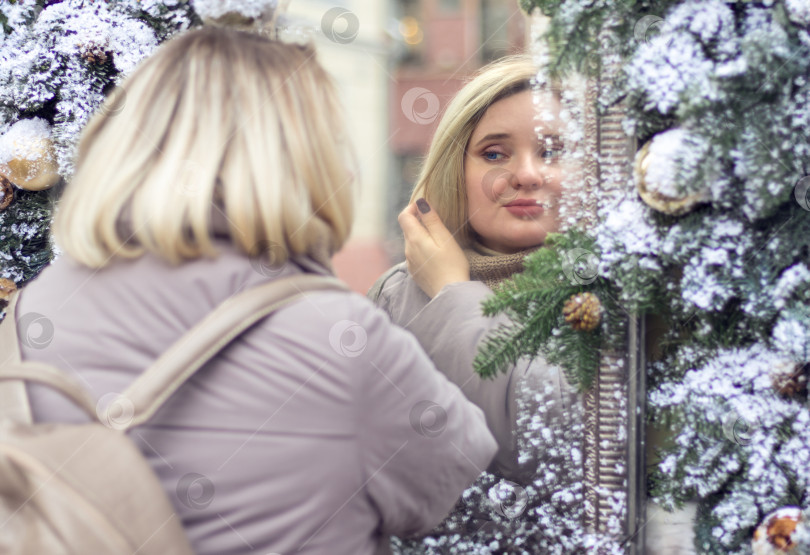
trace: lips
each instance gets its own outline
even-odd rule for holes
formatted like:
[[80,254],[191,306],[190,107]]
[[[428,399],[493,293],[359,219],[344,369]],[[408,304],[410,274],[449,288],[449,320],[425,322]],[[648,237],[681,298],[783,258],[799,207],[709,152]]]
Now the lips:
[[547,201],[543,201],[538,199],[516,199],[504,205],[506,208],[513,207],[542,207],[547,209],[551,207],[551,203]]
[[513,216],[523,219],[527,219],[534,220],[542,217],[550,211],[551,205],[549,201],[543,201],[536,199],[516,199],[504,205],[503,208]]

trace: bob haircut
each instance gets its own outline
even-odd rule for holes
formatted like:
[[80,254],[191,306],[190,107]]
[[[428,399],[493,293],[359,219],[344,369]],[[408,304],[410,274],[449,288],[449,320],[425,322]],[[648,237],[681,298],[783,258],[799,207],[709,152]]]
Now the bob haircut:
[[[411,203],[421,197],[425,198],[434,209],[462,247],[469,246],[474,233],[468,221],[468,203],[465,183],[464,162],[465,154],[471,135],[489,107],[500,100],[533,88],[537,72],[536,68],[529,55],[514,55],[502,58],[483,67],[456,95],[446,108],[435,132],[426,158],[422,167],[411,197]],[[559,87],[550,86],[547,90],[559,97]]]
[[[190,31],[163,44],[109,97],[84,130],[78,148],[75,176],[61,199],[54,223],[55,238],[62,249],[78,262],[98,269],[116,257],[136,258],[148,251],[174,264],[186,259],[217,255],[213,242],[214,231],[224,231],[239,250],[253,256],[273,245],[274,262],[283,263],[289,255],[339,250],[350,232],[353,215],[353,179],[348,162],[352,161],[334,83],[315,59],[314,47],[280,43],[255,34],[221,27]],[[227,220],[227,230],[214,230],[213,217]]]

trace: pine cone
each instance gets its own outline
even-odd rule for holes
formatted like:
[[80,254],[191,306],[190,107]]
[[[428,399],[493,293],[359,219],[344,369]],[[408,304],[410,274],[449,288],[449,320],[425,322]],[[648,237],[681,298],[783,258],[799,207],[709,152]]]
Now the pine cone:
[[87,45],[81,55],[86,60],[91,63],[101,65],[106,64],[110,56],[100,45],[90,43],[92,44]]
[[13,200],[14,196],[13,188],[11,182],[4,176],[0,174],[0,211],[4,210],[10,205]]
[[807,395],[808,371],[810,364],[796,364],[789,362],[775,368],[771,375],[773,387],[778,394],[786,398],[793,398]]
[[4,278],[0,278],[0,306],[3,306],[8,300],[10,296],[17,288],[15,282],[9,279]]
[[599,325],[601,312],[601,303],[596,295],[588,292],[574,295],[566,302],[563,309],[563,313],[566,322],[570,324],[572,328],[578,331],[592,331]]

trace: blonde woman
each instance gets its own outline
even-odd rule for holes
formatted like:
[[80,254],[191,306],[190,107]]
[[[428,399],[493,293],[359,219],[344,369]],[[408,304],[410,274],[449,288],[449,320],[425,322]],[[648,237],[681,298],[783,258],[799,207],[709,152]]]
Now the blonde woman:
[[[310,273],[330,275],[330,255],[344,243],[352,223],[352,197],[344,131],[333,83],[315,60],[312,48],[284,44],[233,30],[207,29],[187,33],[165,44],[123,84],[123,90],[86,126],[78,152],[77,171],[62,200],[55,222],[55,237],[64,254],[23,290],[15,315],[24,359],[47,362],[75,376],[97,399],[123,390],[173,342],[220,303],[240,291],[271,280]],[[240,336],[177,392],[152,420],[132,434],[168,492],[196,553],[369,554],[387,549],[388,534],[407,535],[435,527],[497,450],[481,412],[438,372],[412,337],[395,327],[365,297],[341,292],[321,292],[281,309]],[[87,417],[57,394],[40,386],[28,387],[36,421],[81,421]],[[49,341],[28,342],[27,315],[34,314],[53,327]],[[424,411],[441,422],[421,422]]]
[[516,480],[529,480],[533,468],[518,466],[515,427],[517,416],[516,392],[519,381],[530,378],[544,389],[553,386],[547,401],[555,400],[559,408],[569,392],[562,375],[541,360],[516,366],[493,380],[481,380],[471,367],[480,341],[505,319],[483,317],[480,303],[492,293],[491,288],[522,269],[524,256],[542,245],[547,234],[558,229],[558,209],[563,173],[559,98],[552,90],[542,95],[541,117],[537,118],[531,83],[537,71],[527,56],[514,56],[497,61],[482,69],[452,100],[440,121],[409,204],[398,217],[404,233],[406,262],[391,269],[374,286],[368,295],[391,316],[392,321],[411,331],[442,373],[461,388],[465,395],[483,410],[500,449],[490,470]]

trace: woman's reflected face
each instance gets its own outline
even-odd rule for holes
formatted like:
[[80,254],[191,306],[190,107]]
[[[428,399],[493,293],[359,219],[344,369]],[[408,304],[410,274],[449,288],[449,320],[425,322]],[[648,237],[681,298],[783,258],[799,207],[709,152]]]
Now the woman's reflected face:
[[527,90],[501,99],[490,106],[472,133],[464,158],[465,183],[468,202],[468,219],[479,240],[484,246],[503,253],[513,253],[542,244],[548,233],[557,231],[562,175],[562,145],[559,101],[551,94],[544,98],[540,116],[536,118],[532,92]]

